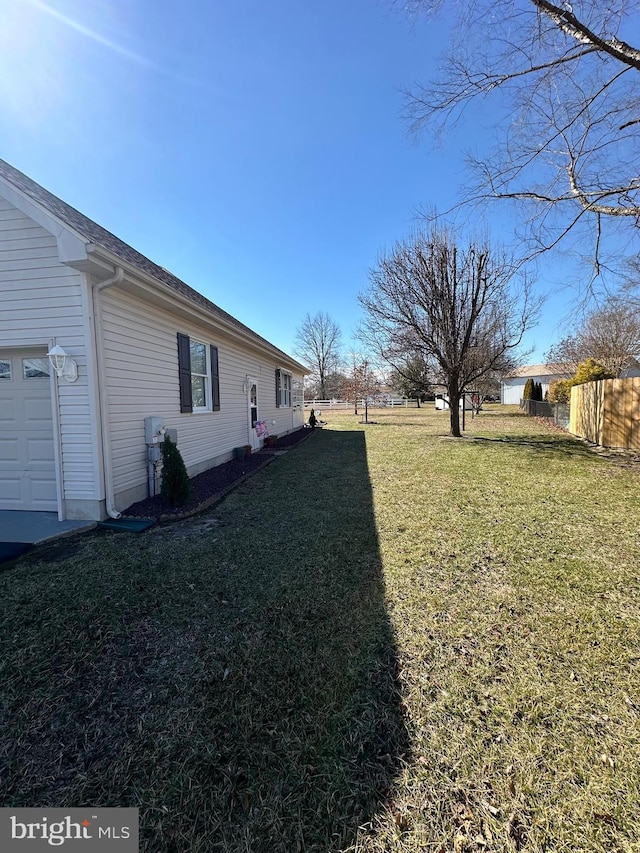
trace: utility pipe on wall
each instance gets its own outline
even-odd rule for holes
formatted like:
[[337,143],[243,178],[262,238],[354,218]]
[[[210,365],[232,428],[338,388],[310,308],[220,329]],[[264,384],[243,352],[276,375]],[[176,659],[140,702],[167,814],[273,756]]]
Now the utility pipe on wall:
[[110,518],[117,519],[121,517],[121,513],[116,510],[113,483],[113,471],[111,459],[110,428],[108,413],[108,399],[104,361],[104,353],[101,306],[100,294],[103,290],[121,283],[124,278],[124,269],[117,266],[113,276],[94,285],[93,292],[94,331],[96,343],[98,384],[104,478],[105,494],[105,508]]

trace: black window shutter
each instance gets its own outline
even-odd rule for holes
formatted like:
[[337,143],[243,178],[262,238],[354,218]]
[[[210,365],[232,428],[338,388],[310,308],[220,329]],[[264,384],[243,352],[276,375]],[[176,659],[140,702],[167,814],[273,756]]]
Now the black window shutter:
[[212,395],[212,411],[220,411],[220,398],[219,377],[218,354],[218,348],[210,344],[211,379]]
[[276,407],[280,408],[280,387],[281,373],[280,369],[275,369],[275,380],[276,402]]
[[193,411],[192,398],[191,375],[190,354],[190,341],[189,336],[177,332],[178,358],[180,401],[180,409],[181,413],[190,413]]

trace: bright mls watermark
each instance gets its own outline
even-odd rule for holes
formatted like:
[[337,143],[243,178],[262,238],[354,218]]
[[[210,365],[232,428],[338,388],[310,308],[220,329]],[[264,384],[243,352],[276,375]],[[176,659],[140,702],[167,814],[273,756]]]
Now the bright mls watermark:
[[0,808],[0,850],[4,853],[19,851],[26,853],[56,849],[81,853],[138,853],[138,808],[74,808],[70,809],[50,808],[6,808]]

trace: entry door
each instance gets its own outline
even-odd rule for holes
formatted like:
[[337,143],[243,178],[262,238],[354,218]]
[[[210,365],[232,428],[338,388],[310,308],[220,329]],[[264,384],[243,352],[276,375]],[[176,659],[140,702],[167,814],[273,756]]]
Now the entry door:
[[57,507],[55,458],[49,360],[45,351],[28,351],[0,351],[0,509],[56,511]]
[[255,425],[258,420],[258,408],[257,381],[248,377],[247,384],[248,422],[249,442],[253,449],[259,448],[259,439],[256,434],[255,429]]

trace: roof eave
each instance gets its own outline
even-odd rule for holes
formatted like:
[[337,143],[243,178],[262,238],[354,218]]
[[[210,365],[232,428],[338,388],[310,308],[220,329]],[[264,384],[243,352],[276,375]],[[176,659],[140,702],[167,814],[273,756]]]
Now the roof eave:
[[[283,351],[235,319],[227,320],[224,311],[220,314],[199,303],[114,253],[99,244],[90,243],[85,245],[88,263],[80,264],[86,269],[88,265],[94,274],[99,269],[110,275],[115,267],[121,266],[125,272],[126,280],[131,286],[139,282],[159,295],[164,305],[168,302],[180,305],[182,314],[193,319],[204,320],[207,324],[223,330],[227,337],[242,342],[263,353],[267,354],[277,362],[279,366],[288,368],[303,375],[309,373],[308,369]],[[76,263],[69,262],[73,266],[80,266]]]

